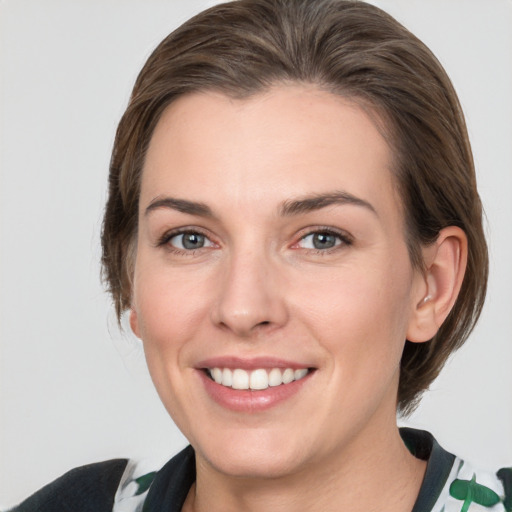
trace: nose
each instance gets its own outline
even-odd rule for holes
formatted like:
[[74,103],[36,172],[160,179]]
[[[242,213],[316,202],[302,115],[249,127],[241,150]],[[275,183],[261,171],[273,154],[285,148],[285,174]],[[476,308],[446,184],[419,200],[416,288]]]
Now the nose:
[[259,332],[266,331],[271,331],[283,326],[288,321],[288,314],[285,301],[285,288],[279,274],[278,264],[271,261],[271,257],[263,254],[246,253],[232,256],[223,269],[219,277],[220,285],[215,304],[212,310],[212,320],[217,326],[230,331],[239,337],[248,338]]

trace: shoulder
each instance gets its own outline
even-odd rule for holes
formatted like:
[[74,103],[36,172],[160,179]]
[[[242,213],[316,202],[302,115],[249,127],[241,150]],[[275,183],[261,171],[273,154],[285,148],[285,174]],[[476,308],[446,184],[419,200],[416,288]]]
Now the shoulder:
[[[9,512],[132,512],[142,510],[163,510],[180,511],[190,488],[195,479],[195,453],[189,445],[161,467],[161,461],[153,460],[134,461],[127,459],[116,459],[75,468],[41,489],[14,508]],[[171,510],[167,507],[172,504]]]
[[469,462],[456,458],[453,468],[444,490],[443,504],[446,510],[482,511],[512,512],[512,468],[504,468],[494,471],[480,469]]
[[118,485],[127,465],[128,459],[115,459],[107,461],[91,464],[75,468],[41,489],[12,510],[12,512],[96,512],[111,511]]
[[512,512],[512,468],[504,468],[497,471],[484,470],[444,450],[428,432],[405,428],[401,430],[401,435],[410,451],[416,456],[427,461],[427,467],[422,486],[416,503],[413,512]]
[[166,462],[159,471],[151,471],[152,468],[161,466],[150,461],[129,461],[121,479],[114,503],[113,512],[129,512],[139,510],[158,511],[166,509],[170,512],[180,512],[182,507],[191,486],[195,480],[195,456],[194,451],[190,445]]

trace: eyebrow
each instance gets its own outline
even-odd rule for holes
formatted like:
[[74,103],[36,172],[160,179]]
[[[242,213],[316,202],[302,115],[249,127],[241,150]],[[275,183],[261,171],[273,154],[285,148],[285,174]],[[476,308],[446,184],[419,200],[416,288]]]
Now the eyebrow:
[[[286,217],[302,214],[318,210],[333,205],[342,205],[349,204],[365,208],[378,216],[376,210],[369,202],[355,196],[345,191],[335,191],[330,193],[317,194],[283,202],[280,208],[280,215]],[[145,211],[146,216],[152,211],[162,208],[169,208],[186,214],[211,218],[216,217],[210,207],[204,203],[176,198],[160,196],[151,201]]]
[[376,210],[369,202],[351,194],[345,191],[335,191],[332,192],[303,197],[296,200],[289,200],[284,202],[280,212],[282,216],[291,216],[306,213],[324,208],[331,205],[342,205],[349,204],[365,208],[378,216]]
[[145,211],[145,215],[147,215],[152,211],[161,208],[169,208],[187,214],[205,217],[214,217],[212,210],[204,203],[169,197],[157,197],[149,204]]

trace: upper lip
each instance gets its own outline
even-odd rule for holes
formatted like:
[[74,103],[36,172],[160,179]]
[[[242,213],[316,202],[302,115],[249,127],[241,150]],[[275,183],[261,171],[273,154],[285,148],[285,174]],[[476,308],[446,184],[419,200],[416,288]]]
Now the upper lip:
[[280,368],[284,369],[289,368],[294,369],[312,368],[312,365],[305,363],[267,356],[263,356],[251,358],[242,358],[234,356],[223,356],[221,357],[213,357],[201,361],[195,366],[199,369],[214,368],[223,368],[252,370],[264,368]]

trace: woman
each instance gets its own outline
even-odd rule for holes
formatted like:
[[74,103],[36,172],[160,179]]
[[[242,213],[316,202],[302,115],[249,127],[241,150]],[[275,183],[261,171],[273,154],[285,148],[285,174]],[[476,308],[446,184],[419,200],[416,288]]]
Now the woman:
[[[139,476],[131,463],[116,461],[78,470],[27,500],[17,510],[53,509],[76,493],[73,510],[236,510],[461,510],[481,506],[510,511],[510,472],[502,469],[498,476],[478,471],[441,449],[428,433],[397,429],[395,411],[410,412],[451,353],[465,341],[477,319],[486,293],[487,255],[470,148],[459,103],[444,71],[423,44],[382,11],[361,2],[257,0],[218,5],[191,20],[163,41],[144,66],[118,129],[110,170],[110,187],[102,237],[104,274],[119,315],[128,310],[133,332],[142,339],[150,373],[164,405],[192,445],[155,474]],[[105,481],[101,489],[87,482]]]

